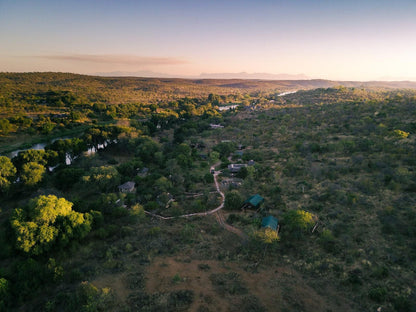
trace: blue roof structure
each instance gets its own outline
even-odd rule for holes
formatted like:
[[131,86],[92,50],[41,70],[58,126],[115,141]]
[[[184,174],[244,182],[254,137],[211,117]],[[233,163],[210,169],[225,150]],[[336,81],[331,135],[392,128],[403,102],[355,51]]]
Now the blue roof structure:
[[277,230],[278,223],[278,219],[270,215],[271,216],[264,217],[262,220],[262,226],[263,228],[267,228],[267,227],[273,230]]
[[255,194],[249,198],[243,203],[248,204],[256,208],[257,208],[264,202],[264,198],[258,194]]

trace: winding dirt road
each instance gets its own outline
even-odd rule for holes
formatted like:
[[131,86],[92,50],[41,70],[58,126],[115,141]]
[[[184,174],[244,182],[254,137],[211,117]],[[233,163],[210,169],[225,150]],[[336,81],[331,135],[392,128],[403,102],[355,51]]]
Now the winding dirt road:
[[[206,216],[210,215],[215,214],[217,222],[226,230],[235,234],[242,238],[244,241],[248,238],[246,234],[242,231],[226,223],[221,209],[223,209],[225,201],[225,197],[224,193],[220,189],[219,184],[217,178],[221,171],[215,171],[213,175],[215,184],[217,191],[221,196],[221,202],[219,206],[209,211],[196,213],[184,214],[185,215],[167,217],[156,214],[150,212],[145,210],[145,214],[164,220],[170,220],[178,218],[187,218],[197,216]],[[214,163],[213,168],[217,167],[221,163],[219,162],[215,164]]]

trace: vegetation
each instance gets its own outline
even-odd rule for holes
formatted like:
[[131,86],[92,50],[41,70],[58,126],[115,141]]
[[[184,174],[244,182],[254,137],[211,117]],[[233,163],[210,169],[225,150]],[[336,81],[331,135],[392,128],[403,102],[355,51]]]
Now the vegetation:
[[[20,149],[17,155],[0,156],[0,186],[2,203],[0,217],[0,310],[83,311],[157,311],[216,310],[219,305],[244,311],[266,311],[271,309],[307,311],[333,310],[348,311],[376,311],[379,307],[387,311],[411,311],[415,310],[416,212],[415,140],[416,122],[416,92],[410,89],[365,88],[352,85],[336,86],[332,81],[274,82],[205,80],[200,81],[127,78],[119,79],[48,73],[4,74],[0,75],[0,150],[5,153]],[[241,206],[250,194],[260,194],[265,200],[259,211],[241,211]],[[202,215],[223,203],[210,170],[222,171],[216,178],[225,197],[224,208],[219,215]],[[280,232],[261,227],[262,216],[274,215],[279,221]],[[234,174],[227,169],[230,163],[247,164],[251,164]],[[239,109],[220,112],[218,106],[237,103]],[[123,193],[118,186],[133,181],[135,188]],[[24,143],[45,143],[40,150],[29,149]],[[281,91],[294,88],[305,90],[279,97]],[[166,277],[152,275],[152,268],[157,262],[156,272],[167,270]],[[200,213],[198,217],[180,218],[187,213]],[[222,124],[223,128],[211,129],[210,124]]]
[[7,192],[16,174],[16,169],[15,167],[9,158],[4,156],[0,156],[0,188],[2,192]]
[[15,233],[16,239],[16,248],[21,251],[28,254],[38,255],[48,251],[56,244],[63,246],[67,245],[71,239],[81,239],[91,230],[91,215],[72,211],[72,203],[62,198],[58,198],[52,195],[48,196],[41,196],[32,200],[22,209],[16,209],[11,219],[11,226]]

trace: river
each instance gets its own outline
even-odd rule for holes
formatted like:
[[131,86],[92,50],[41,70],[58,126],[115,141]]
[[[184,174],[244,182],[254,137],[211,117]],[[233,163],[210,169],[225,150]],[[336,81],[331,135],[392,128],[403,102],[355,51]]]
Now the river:
[[[21,149],[15,150],[11,152],[6,155],[10,158],[12,158],[16,157],[19,153],[20,152],[33,149],[34,150],[44,150],[46,146],[47,145],[54,142],[58,140],[61,140],[70,139],[70,137],[60,137],[54,139],[49,142],[39,143],[35,144],[29,148],[25,149]],[[98,150],[103,149],[109,145],[110,141],[107,141],[103,143],[105,144],[98,144],[97,149],[96,147],[92,147],[88,148],[85,152],[88,156],[95,154]],[[66,165],[70,165],[77,157],[73,158],[68,154],[67,153],[65,161]],[[55,167],[51,167],[48,169],[52,170],[55,169],[56,165]],[[114,140],[113,143],[117,143],[117,140]]]
[[283,96],[296,93],[298,91],[296,90],[294,91],[289,91],[283,92],[277,95],[279,96]]

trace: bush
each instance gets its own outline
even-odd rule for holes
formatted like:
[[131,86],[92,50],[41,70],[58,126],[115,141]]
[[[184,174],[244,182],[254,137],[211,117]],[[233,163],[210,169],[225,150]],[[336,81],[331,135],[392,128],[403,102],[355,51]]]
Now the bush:
[[141,220],[145,218],[145,214],[143,206],[139,204],[135,204],[135,205],[131,207],[130,212],[130,214],[131,216]]
[[261,243],[267,244],[271,244],[279,241],[280,239],[279,235],[278,235],[277,231],[273,230],[269,228],[264,228],[266,229],[261,229],[255,232],[253,236],[254,236],[255,240]]
[[385,301],[387,296],[387,292],[386,288],[382,287],[374,287],[369,290],[368,295],[370,299],[379,303],[383,302]]
[[63,311],[80,311],[89,312],[102,311],[107,310],[114,306],[114,298],[111,289],[107,288],[99,289],[91,283],[86,282],[82,282],[78,287],[74,293],[70,294],[66,294],[63,299],[62,305]]
[[183,241],[186,242],[192,242],[194,238],[195,234],[195,226],[192,224],[185,224],[180,233],[180,235]]
[[243,199],[239,192],[235,190],[230,191],[225,194],[225,199],[224,208],[228,210],[236,210],[240,209],[243,203]]
[[283,215],[284,230],[289,233],[295,236],[299,236],[303,235],[306,231],[312,227],[314,223],[314,215],[310,213],[303,210],[290,210]]
[[327,229],[324,229],[321,234],[319,240],[319,241],[321,245],[325,250],[329,252],[333,252],[337,250],[337,243],[336,239],[333,235],[331,231]]

